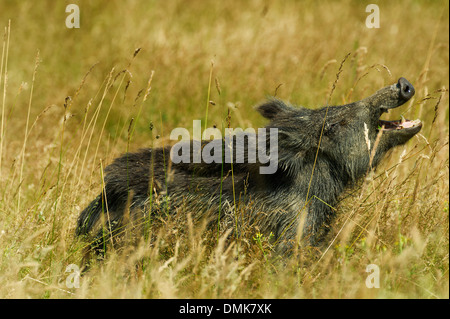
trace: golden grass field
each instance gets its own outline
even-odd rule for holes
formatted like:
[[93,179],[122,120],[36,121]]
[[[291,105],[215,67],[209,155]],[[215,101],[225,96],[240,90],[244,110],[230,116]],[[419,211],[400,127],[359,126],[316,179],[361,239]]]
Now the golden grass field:
[[[67,1],[2,1],[0,5],[1,46],[0,81],[0,298],[449,298],[449,292],[449,6],[448,1],[380,1],[380,29],[366,28],[366,1],[106,1],[102,2],[72,1],[80,7],[80,29],[68,29],[65,24]],[[69,264],[80,266],[86,244],[74,236],[76,220],[82,209],[100,192],[103,168],[120,154],[146,147],[168,145],[170,131],[176,127],[192,128],[193,119],[204,119],[208,107],[208,125],[221,127],[231,109],[231,127],[262,127],[266,122],[252,108],[271,94],[295,104],[316,108],[326,104],[339,67],[348,53],[329,103],[342,104],[363,98],[403,76],[414,85],[417,94],[406,105],[390,112],[387,118],[421,118],[423,130],[410,141],[387,155],[382,165],[342,199],[329,243],[319,253],[309,252],[282,261],[272,258],[269,240],[251,233],[239,242],[226,246],[223,239],[204,237],[200,226],[187,223],[181,228],[178,217],[169,218],[155,235],[156,240],[149,246],[146,242],[109,253],[105,262],[96,264],[79,281],[79,288],[70,288],[65,282],[73,272],[65,272]],[[368,288],[366,267],[370,264],[379,265],[380,288]]]

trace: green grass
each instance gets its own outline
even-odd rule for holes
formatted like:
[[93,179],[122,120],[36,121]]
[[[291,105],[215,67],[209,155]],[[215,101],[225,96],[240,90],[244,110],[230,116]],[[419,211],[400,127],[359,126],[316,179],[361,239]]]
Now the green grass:
[[[0,298],[370,298],[449,298],[449,292],[449,175],[448,168],[449,104],[448,99],[449,57],[448,1],[380,1],[381,29],[365,28],[365,4],[359,1],[327,2],[209,1],[169,2],[110,1],[96,4],[80,0],[81,29],[67,29],[64,22],[67,15],[64,2],[3,1],[0,12],[1,37],[0,86]],[[266,123],[252,108],[268,95],[313,108],[326,105],[342,60],[348,54],[329,104],[341,104],[361,99],[403,76],[414,85],[417,94],[408,104],[389,113],[387,118],[421,118],[423,130],[407,144],[392,151],[379,168],[358,187],[345,195],[338,209],[329,244],[319,252],[305,248],[294,257],[281,262],[271,258],[270,239],[250,230],[239,242],[227,246],[224,239],[206,235],[201,225],[194,225],[186,211],[166,218],[165,223],[135,244],[110,254],[105,262],[94,265],[90,272],[80,279],[80,288],[67,288],[65,268],[70,264],[81,265],[85,243],[74,237],[76,219],[81,211],[101,190],[103,168],[122,153],[152,146],[159,147],[170,144],[169,133],[175,127],[191,128],[193,119],[207,119],[207,126],[261,127]],[[380,267],[380,288],[367,288],[365,284],[369,263]]]

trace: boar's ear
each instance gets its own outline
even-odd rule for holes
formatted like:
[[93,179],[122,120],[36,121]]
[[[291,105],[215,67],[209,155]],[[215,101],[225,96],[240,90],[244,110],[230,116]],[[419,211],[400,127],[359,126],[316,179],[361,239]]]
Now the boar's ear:
[[294,111],[295,109],[287,105],[283,102],[279,100],[275,99],[272,99],[267,102],[257,107],[256,110],[264,117],[271,120],[277,117],[281,116],[285,116]]

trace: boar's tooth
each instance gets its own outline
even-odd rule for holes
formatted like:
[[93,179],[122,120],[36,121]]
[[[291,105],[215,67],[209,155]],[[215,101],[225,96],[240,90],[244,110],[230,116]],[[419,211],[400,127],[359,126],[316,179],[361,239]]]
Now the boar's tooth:
[[407,121],[409,122],[402,123],[402,127],[404,128],[408,128],[414,126],[414,125],[411,121]]

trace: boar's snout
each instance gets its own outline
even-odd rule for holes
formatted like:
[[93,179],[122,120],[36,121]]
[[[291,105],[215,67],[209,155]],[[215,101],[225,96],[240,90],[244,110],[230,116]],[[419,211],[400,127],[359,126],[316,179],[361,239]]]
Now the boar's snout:
[[412,84],[404,78],[402,76],[398,81],[397,86],[400,90],[400,96],[406,101],[407,101],[415,94],[415,90]]

